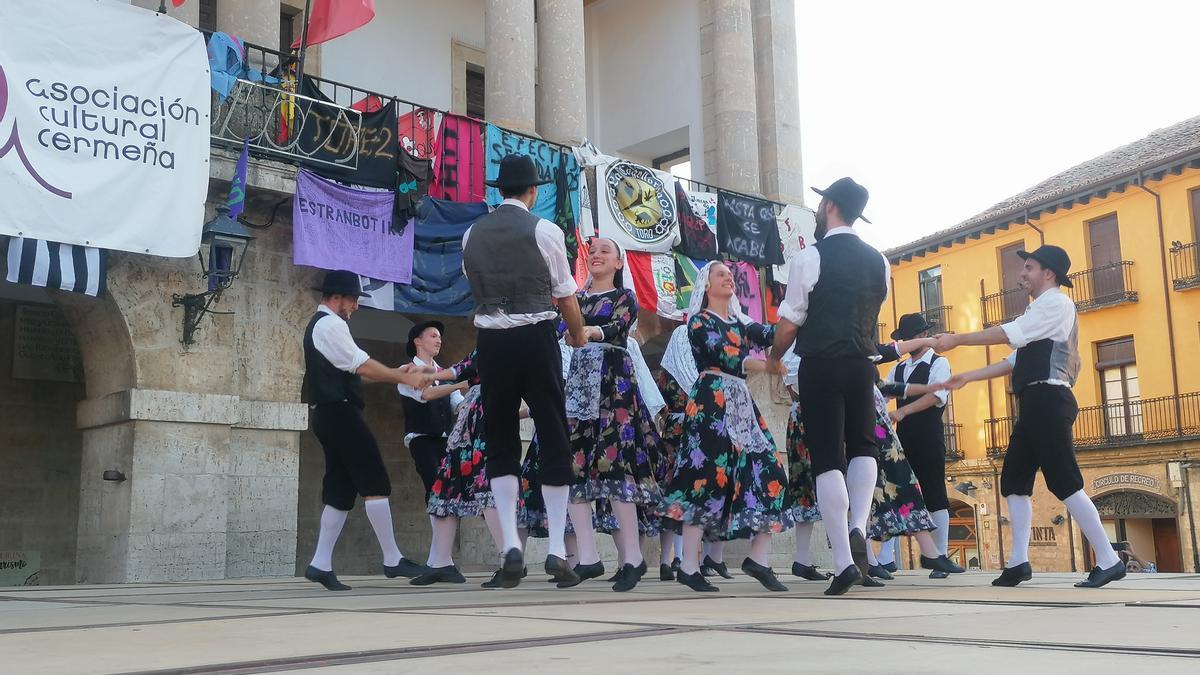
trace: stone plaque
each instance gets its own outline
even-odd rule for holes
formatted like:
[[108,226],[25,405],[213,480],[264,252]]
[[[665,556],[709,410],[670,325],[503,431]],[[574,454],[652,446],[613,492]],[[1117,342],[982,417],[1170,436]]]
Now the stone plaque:
[[12,375],[14,379],[46,380],[68,382],[82,382],[82,361],[73,335],[62,313],[55,306],[22,304],[16,308]]
[[0,587],[11,586],[34,586],[39,585],[40,560],[40,551],[0,551]]
[[1159,481],[1154,477],[1136,473],[1125,472],[1101,476],[1093,480],[1093,490],[1099,490],[1105,488],[1116,486],[1126,486],[1126,485],[1143,487],[1153,489],[1157,489],[1159,485]]

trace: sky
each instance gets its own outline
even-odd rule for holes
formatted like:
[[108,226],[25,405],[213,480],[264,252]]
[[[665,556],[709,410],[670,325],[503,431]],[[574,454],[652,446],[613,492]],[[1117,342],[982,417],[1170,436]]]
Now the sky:
[[850,176],[870,189],[870,200],[865,213],[874,223],[858,228],[872,245],[887,249],[952,226],[1061,171],[1161,128],[1200,114],[1200,76],[1195,49],[1200,2],[1130,2],[1058,0],[993,2],[889,1],[824,2],[796,0],[803,164],[807,204],[815,208],[818,197],[806,188],[825,185],[842,176]]

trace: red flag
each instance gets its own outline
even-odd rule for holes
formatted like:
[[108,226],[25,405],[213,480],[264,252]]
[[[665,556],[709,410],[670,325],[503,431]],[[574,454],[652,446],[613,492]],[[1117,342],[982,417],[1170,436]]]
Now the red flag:
[[[310,46],[331,40],[361,27],[373,19],[375,15],[374,0],[314,0],[310,17],[306,17],[308,34],[306,45]],[[292,49],[299,49],[303,34],[292,43]]]
[[182,6],[186,1],[187,0],[172,0],[173,6],[177,8]]

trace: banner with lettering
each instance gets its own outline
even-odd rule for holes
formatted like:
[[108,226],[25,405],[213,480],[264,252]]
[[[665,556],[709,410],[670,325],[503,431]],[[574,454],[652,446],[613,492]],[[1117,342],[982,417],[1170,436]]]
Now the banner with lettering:
[[374,112],[350,113],[340,107],[333,105],[310,78],[305,78],[300,93],[307,98],[296,98],[296,151],[304,157],[304,162],[313,171],[323,176],[343,182],[375,187],[395,188],[397,184],[397,170],[399,159],[399,144],[397,138],[396,102],[391,100]]
[[483,140],[484,126],[482,122],[464,116],[444,114],[433,157],[434,165],[434,181],[429,193],[436,198],[462,202],[484,201],[486,194],[484,178],[485,165]]
[[722,191],[718,191],[717,226],[721,252],[734,258],[762,266],[783,264],[783,256],[774,206],[771,202]]
[[652,169],[624,160],[616,159],[597,167],[597,194],[593,196],[598,218],[598,232],[600,236],[613,239],[622,249],[652,253],[667,253],[679,242],[675,192],[675,178],[669,173]]
[[[718,258],[718,248],[716,234],[716,195],[712,193],[688,193],[683,187],[681,182],[676,181],[675,188],[680,236],[680,244],[675,248],[677,252],[695,259],[712,260]],[[696,195],[697,199],[703,199],[702,195],[712,196],[711,206],[702,203],[699,211],[693,208],[692,195]]]
[[[486,133],[486,180],[493,180],[498,176],[500,159],[510,154],[526,154],[534,159],[540,178],[552,182],[539,186],[537,202],[531,211],[540,217],[560,225],[566,234],[566,223],[561,222],[557,209],[561,205],[557,197],[559,172],[563,173],[563,179],[570,197],[569,203],[572,214],[579,214],[579,164],[572,153],[564,153],[557,147],[543,141],[505,131],[488,123]],[[503,201],[497,188],[488,187],[486,198],[487,203],[494,207]],[[573,220],[570,224],[572,240],[576,224]]]
[[293,202],[293,240],[295,264],[312,266],[328,270],[347,270],[375,279],[405,284],[410,282],[412,275],[414,238],[411,223],[395,232],[392,227],[395,194],[391,191],[350,188],[322,178],[302,168],[296,176],[296,192]]
[[194,257],[199,247],[209,183],[209,114],[211,98],[207,53],[202,34],[187,25],[127,4],[89,0],[0,0],[0,234],[72,245],[173,257]]
[[815,243],[814,231],[816,227],[815,214],[811,209],[789,204],[784,207],[777,219],[778,230],[782,245],[784,262],[774,267],[774,278],[787,281],[791,259],[806,247]]

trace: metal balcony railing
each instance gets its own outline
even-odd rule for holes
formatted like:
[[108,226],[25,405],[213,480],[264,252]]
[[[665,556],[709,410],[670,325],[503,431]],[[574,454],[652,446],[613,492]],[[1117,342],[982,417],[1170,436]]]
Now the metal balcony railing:
[[989,458],[1002,458],[1006,451],[1016,417],[1003,417],[985,420],[986,438],[986,453]]
[[924,309],[921,313],[927,322],[931,325],[930,332],[935,334],[948,332],[948,320],[949,314],[952,309],[952,306],[941,306]]
[[1170,249],[1171,257],[1171,267],[1174,290],[1185,290],[1200,287],[1200,249],[1195,242],[1185,244],[1175,241]]
[[983,324],[985,328],[1008,322],[1023,314],[1030,301],[1028,291],[1022,288],[1015,288],[980,297],[983,316]]
[[963,424],[951,423],[944,424],[945,444],[945,461],[950,462],[957,461],[963,459],[963,453],[959,446],[959,435]]
[[1120,261],[1090,269],[1084,270],[1068,275],[1073,284],[1073,288],[1065,289],[1076,305],[1078,311],[1084,312],[1112,305],[1134,302],[1138,301],[1138,292],[1133,288],[1132,273],[1133,261]]

